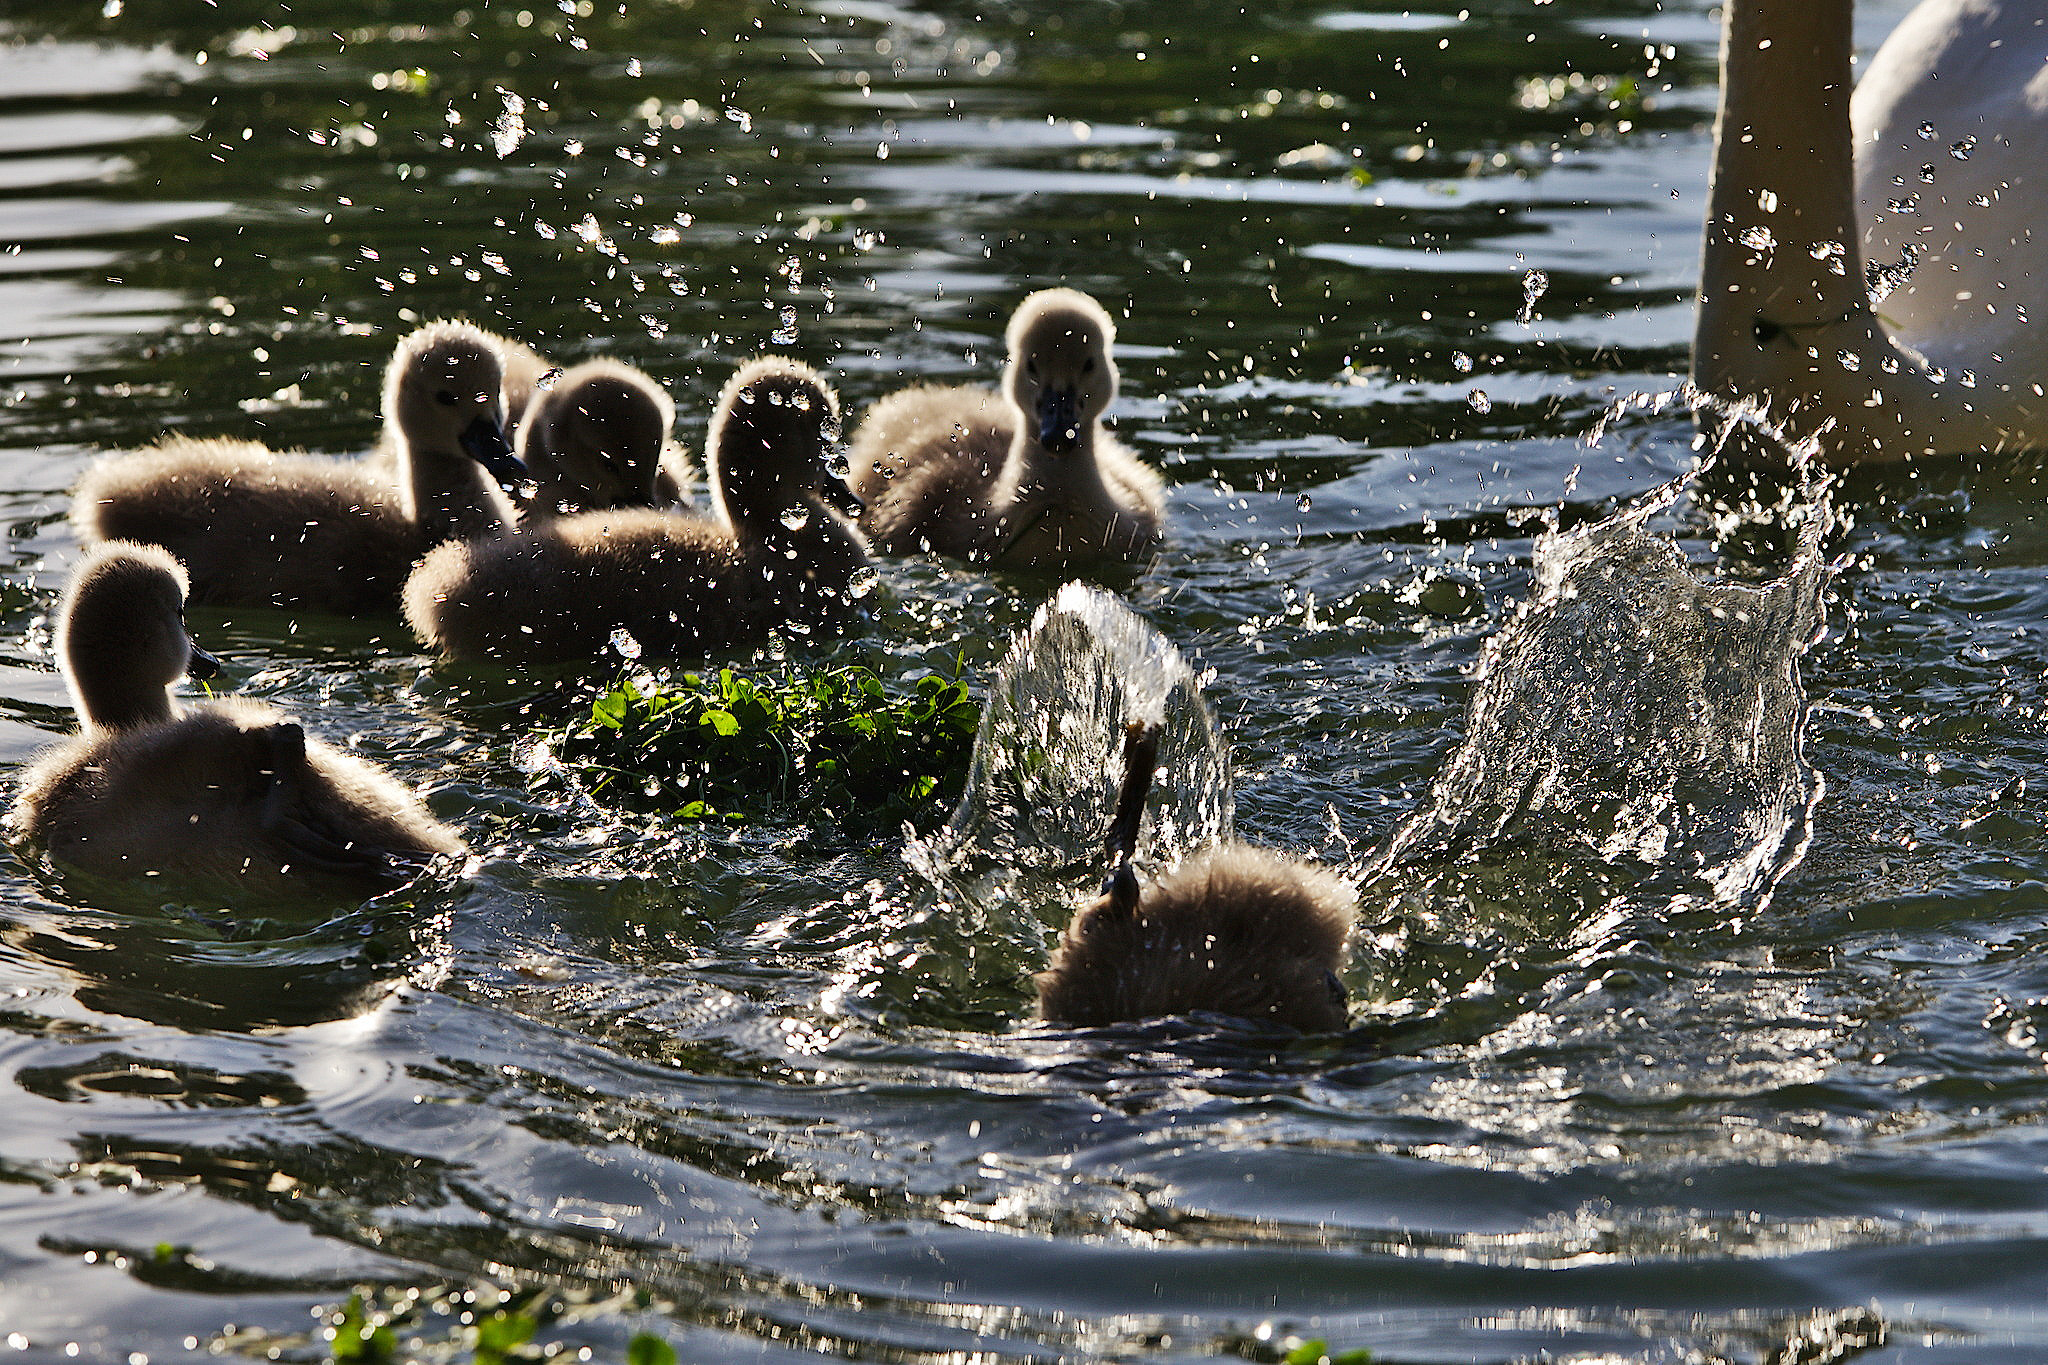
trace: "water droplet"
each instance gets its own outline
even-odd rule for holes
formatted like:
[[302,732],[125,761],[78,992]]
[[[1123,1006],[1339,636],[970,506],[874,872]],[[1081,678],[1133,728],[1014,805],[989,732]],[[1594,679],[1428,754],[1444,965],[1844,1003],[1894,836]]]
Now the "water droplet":
[[527,136],[527,126],[524,120],[525,101],[520,95],[498,87],[502,102],[502,111],[492,125],[491,140],[497,156],[501,159],[508,157]]
[[552,367],[543,373],[535,382],[535,387],[540,390],[551,390],[563,376],[565,372],[562,367]]
[[786,305],[780,309],[780,324],[771,335],[773,343],[779,345],[792,345],[798,340],[798,331],[796,315],[796,308]]
[[1976,145],[1977,139],[1973,136],[1967,136],[1951,145],[1950,150],[1951,156],[1959,160],[1967,160]]
[[1474,367],[1474,362],[1471,356],[1461,351],[1453,353],[1451,358],[1454,370],[1460,373],[1470,373]]
[[1918,125],[1917,133],[1923,140],[1932,140],[1936,135],[1935,125],[1930,121],[1925,121]]
[[618,628],[611,633],[609,641],[611,647],[623,660],[637,660],[643,652],[641,644],[630,632],[623,628]]
[[1308,493],[1304,492],[1297,497],[1295,505],[1299,512],[1306,513],[1312,510],[1313,504],[1312,496]]
[[1779,197],[1775,191],[1768,189],[1758,191],[1757,200],[1759,208],[1766,213],[1775,213],[1779,205]]
[[811,519],[811,513],[808,508],[801,506],[794,506],[782,512],[779,519],[784,526],[792,530],[800,530],[806,527]]
[[1843,369],[1853,372],[1860,370],[1862,363],[1860,355],[1853,351],[1845,349],[1838,351],[1837,358]]
[[1773,250],[1776,245],[1775,235],[1769,228],[1761,226],[1753,226],[1743,230],[1737,237],[1741,244],[1755,251],[1765,252]]
[[1536,303],[1548,289],[1550,281],[1546,271],[1533,269],[1525,273],[1523,281],[1523,305],[1517,316],[1517,321],[1527,326],[1534,320]]
[[1918,173],[1919,180],[1923,183],[1931,183],[1935,180],[1936,169],[1933,163],[1927,163],[1922,165]]
[[872,566],[863,566],[850,577],[845,594],[850,598],[859,599],[869,596],[879,586],[881,579],[879,571]]
[[1493,406],[1491,398],[1484,390],[1475,388],[1470,391],[1467,397],[1468,404],[1476,413],[1483,414],[1490,413]]
[[628,77],[640,77],[643,73],[641,60],[635,57],[627,60],[625,68]]

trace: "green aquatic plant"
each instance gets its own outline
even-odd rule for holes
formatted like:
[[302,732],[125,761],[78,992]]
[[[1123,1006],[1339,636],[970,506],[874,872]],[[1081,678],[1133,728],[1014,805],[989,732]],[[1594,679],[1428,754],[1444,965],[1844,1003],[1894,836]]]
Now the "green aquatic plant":
[[1292,1345],[1282,1360],[1282,1365],[1372,1365],[1373,1353],[1366,1348],[1354,1348],[1349,1350],[1333,1351],[1325,1340],[1318,1338],[1301,1341]]
[[396,1334],[387,1323],[373,1320],[361,1292],[352,1295],[334,1323],[330,1347],[330,1358],[339,1365],[386,1365],[396,1359],[398,1347]]
[[853,822],[894,824],[924,813],[962,788],[981,710],[960,678],[928,674],[894,686],[864,666],[841,667],[752,678],[729,669],[656,680],[624,676],[592,701],[587,715],[544,737],[552,761],[538,765],[540,782],[571,776],[595,799],[609,805],[692,820],[746,821],[778,806],[797,806]]

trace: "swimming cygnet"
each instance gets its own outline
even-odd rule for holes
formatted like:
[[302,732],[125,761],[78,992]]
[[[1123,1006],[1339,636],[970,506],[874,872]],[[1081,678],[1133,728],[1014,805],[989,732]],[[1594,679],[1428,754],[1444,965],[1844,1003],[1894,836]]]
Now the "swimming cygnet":
[[568,369],[552,386],[536,391],[518,430],[517,454],[524,471],[520,514],[524,523],[586,511],[628,507],[671,507],[681,500],[683,486],[692,475],[685,453],[671,442],[675,408],[664,389],[643,372],[616,360],[598,359]]
[[869,561],[860,533],[824,501],[836,484],[824,464],[839,421],[836,399],[813,369],[792,360],[767,356],[745,365],[723,388],[710,427],[705,450],[716,518],[633,509],[566,516],[515,536],[445,545],[425,557],[405,590],[405,614],[421,638],[450,657],[528,663],[597,660],[621,630],[657,656],[680,656],[760,643],[781,630],[801,634],[852,615],[851,579]]
[[193,601],[227,605],[297,605],[342,612],[392,608],[414,560],[443,540],[494,533],[510,526],[514,512],[489,468],[509,477],[511,454],[505,440],[501,355],[495,338],[467,324],[442,321],[419,329],[399,344],[386,371],[383,398],[387,422],[398,434],[396,484],[369,462],[276,452],[251,441],[173,437],[148,450],[101,461],[88,471],[75,496],[72,518],[89,539],[137,541],[166,547],[189,569]]
[[1116,865],[1100,897],[1073,916],[1048,968],[1036,977],[1040,1016],[1050,1022],[1090,1027],[1202,1011],[1288,1025],[1309,1032],[1341,1030],[1347,1024],[1346,992],[1339,978],[1355,908],[1352,893],[1340,878],[1321,868],[1238,842],[1216,845],[1193,854],[1142,887],[1130,861],[1157,757],[1158,727],[1140,722],[1126,732],[1124,778],[1107,845]]
[[1140,560],[1153,554],[1162,538],[1163,496],[1160,478],[1098,424],[1117,391],[1117,373],[1110,354],[1115,324],[1095,300],[1071,288],[1034,292],[1022,302],[1007,327],[1008,360],[1001,393],[982,387],[917,386],[888,396],[871,406],[851,442],[849,484],[867,506],[860,523],[878,551],[907,554],[927,549],[968,561],[1056,569],[1087,562]]
[[461,837],[431,816],[412,793],[379,768],[307,736],[299,724],[270,707],[237,699],[179,708],[168,691],[180,676],[211,677],[218,663],[192,645],[184,625],[186,574],[161,547],[113,542],[95,548],[76,571],[57,618],[56,647],[81,723],[81,732],[30,764],[9,819],[17,832],[44,845],[56,863],[103,875],[217,879],[281,891],[326,879],[370,893],[405,880],[433,857],[464,853]]

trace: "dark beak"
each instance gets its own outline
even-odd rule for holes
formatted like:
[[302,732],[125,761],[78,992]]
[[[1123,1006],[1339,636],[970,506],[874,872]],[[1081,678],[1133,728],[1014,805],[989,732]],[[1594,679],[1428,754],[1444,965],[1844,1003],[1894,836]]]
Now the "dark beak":
[[220,673],[222,665],[219,659],[196,645],[191,645],[186,670],[187,676],[196,681],[212,679]]
[[514,456],[501,425],[487,416],[479,416],[461,434],[459,439],[466,453],[485,468],[500,485],[508,489],[514,488],[526,478],[526,469]]
[[1075,449],[1080,439],[1078,395],[1071,389],[1046,389],[1041,395],[1038,406],[1039,444],[1054,454],[1064,455]]
[[1135,720],[1126,726],[1124,737],[1124,769],[1114,814],[1105,838],[1105,848],[1114,866],[1102,889],[1115,913],[1128,914],[1136,910],[1142,892],[1131,864],[1144,809],[1155,778],[1161,729],[1155,724]]
[[819,491],[827,504],[851,517],[858,517],[864,509],[864,503],[841,478],[828,472],[820,482]]

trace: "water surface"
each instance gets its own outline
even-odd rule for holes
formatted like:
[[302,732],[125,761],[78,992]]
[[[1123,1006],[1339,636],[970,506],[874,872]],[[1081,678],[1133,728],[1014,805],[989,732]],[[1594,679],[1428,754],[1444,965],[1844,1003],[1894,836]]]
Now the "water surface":
[[[1291,1335],[1411,1361],[2037,1360],[2048,1354],[2048,966],[2040,790],[2048,586],[2035,460],[1859,476],[1844,489],[1826,637],[1804,661],[1806,762],[1825,784],[1803,860],[1765,904],[1703,898],[1599,920],[1605,885],[1534,862],[1461,886],[1463,918],[1369,901],[1390,965],[1359,974],[1359,1028],[1339,1042],[1176,1025],[1096,1035],[1024,1028],[1027,962],[991,983],[941,938],[902,966],[909,875],[900,847],[792,816],[729,834],[605,816],[526,787],[517,740],[561,704],[547,683],[433,668],[397,622],[195,612],[239,690],[274,699],[422,786],[482,853],[472,875],[336,915],[106,896],[17,857],[0,868],[0,1062],[11,1098],[0,1175],[0,1334],[26,1359],[319,1354],[308,1333],[358,1284],[392,1295],[546,1286],[574,1309],[542,1336],[613,1359],[644,1329],[696,1360],[1269,1360]],[[1671,388],[1683,372],[1709,149],[1716,25],[1704,4],[1142,0],[1060,7],[820,2],[477,5],[450,15],[369,5],[19,1],[0,23],[1,486],[0,763],[17,764],[70,722],[48,652],[48,611],[76,550],[64,494],[93,453],[187,430],[349,453],[374,440],[376,375],[394,339],[421,318],[463,314],[569,359],[618,353],[671,387],[690,438],[736,360],[773,345],[825,368],[854,410],[912,376],[991,380],[1007,312],[1028,289],[1062,280],[1101,297],[1120,317],[1118,433],[1168,475],[1175,534],[1130,600],[1195,662],[1234,756],[1239,834],[1360,867],[1457,750],[1481,649],[1528,594],[1541,510],[1583,526],[1690,467],[1692,427],[1672,409],[1641,409],[1580,440],[1616,396]],[[984,677],[1055,583],[891,562],[872,629],[834,652],[902,676],[958,656]],[[1651,521],[1692,561],[1758,584],[1787,569],[1794,533],[1727,522],[1685,497]],[[1859,16],[1873,42],[1905,8],[1894,0]]]

